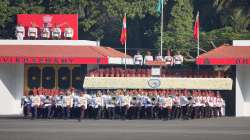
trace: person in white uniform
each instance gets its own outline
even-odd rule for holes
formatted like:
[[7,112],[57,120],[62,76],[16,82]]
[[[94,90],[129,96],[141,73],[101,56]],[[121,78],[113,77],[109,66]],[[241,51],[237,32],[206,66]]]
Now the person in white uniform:
[[79,96],[76,97],[76,105],[78,109],[78,120],[80,121],[84,118],[85,114],[85,109],[86,111],[87,107],[88,102],[87,104],[88,98],[89,97],[87,97],[85,92],[83,91],[81,91]]
[[150,51],[147,51],[147,54],[144,58],[144,64],[148,64],[146,63],[149,62],[154,61],[153,56],[152,56]]
[[63,96],[63,108],[64,112],[63,113],[63,117],[64,119],[68,119],[70,117],[70,113],[71,109],[73,106],[73,98],[70,91],[69,90],[65,93],[67,94]]
[[61,39],[61,29],[59,25],[57,25],[53,28],[52,29],[52,39],[58,40]]
[[140,50],[139,52],[138,50],[136,55],[134,55],[134,64],[137,65],[142,65],[143,63],[143,57],[140,53]]
[[169,51],[168,49],[167,54],[164,58],[164,60],[167,66],[172,66],[174,63],[174,59],[171,55],[170,49]]
[[32,23],[32,26],[28,28],[28,36],[30,40],[33,40],[37,39],[38,35],[38,30],[34,23]]
[[21,24],[17,24],[16,28],[15,33],[17,40],[23,40],[23,39],[25,36],[25,29]]
[[49,40],[50,38],[50,28],[49,28],[47,23],[44,23],[44,26],[41,30],[41,38],[44,40]]
[[64,31],[64,38],[68,40],[72,40],[74,33],[73,27],[72,29],[68,24]]
[[32,117],[31,119],[36,119],[37,117],[37,110],[41,104],[41,99],[39,95],[36,94],[38,93],[31,91],[31,96],[30,97],[31,103]]

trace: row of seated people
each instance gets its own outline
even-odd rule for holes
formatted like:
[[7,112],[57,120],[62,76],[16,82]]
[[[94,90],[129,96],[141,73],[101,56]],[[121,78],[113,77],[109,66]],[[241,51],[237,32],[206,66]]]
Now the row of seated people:
[[[166,65],[172,66],[177,65],[181,65],[183,63],[184,59],[184,57],[179,53],[181,52],[177,52],[175,55],[171,56],[171,54],[170,50],[168,50],[166,56],[162,56],[161,53],[158,53],[158,55],[154,57],[152,55],[150,51],[147,51],[146,55],[143,57],[140,52],[141,51],[137,51],[137,53],[138,54],[134,55],[134,64],[137,65],[141,65],[145,64],[146,65],[150,65],[150,61],[151,62],[162,62],[157,64]],[[157,63],[153,63],[155,64]]]
[[[72,39],[74,34],[74,30],[68,25],[67,24],[65,29],[61,28],[58,24],[53,27],[49,26],[49,24],[48,23],[44,23],[43,27],[39,28],[38,27],[38,26],[33,23],[32,24],[30,28],[29,26],[26,30],[25,27],[20,24],[19,23],[16,27],[16,29],[15,33],[17,40],[29,39],[32,40],[39,39],[46,40],[53,39],[57,40],[60,39],[64,39],[71,40]],[[27,35],[26,36],[25,30],[27,31]]]
[[[149,68],[144,68],[146,69],[141,68],[137,69],[128,69],[124,70],[123,68],[115,68],[111,67],[113,68],[107,68],[101,69],[103,68],[91,70],[88,74],[88,76],[93,77],[150,77],[151,75],[151,69]],[[200,72],[188,70],[171,70],[163,69],[162,68],[160,77],[181,77],[206,78],[212,78],[219,77],[224,78],[225,76],[226,75],[222,72],[210,71],[200,71]]]

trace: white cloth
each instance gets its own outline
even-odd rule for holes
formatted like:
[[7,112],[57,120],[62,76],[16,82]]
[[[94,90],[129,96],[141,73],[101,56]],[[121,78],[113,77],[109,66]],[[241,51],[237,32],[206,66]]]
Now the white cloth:
[[37,28],[35,27],[29,27],[28,30],[28,37],[33,37],[37,38],[38,37],[37,32]]
[[166,107],[166,97],[162,96],[159,96],[158,100],[159,106],[160,107]]
[[174,63],[175,65],[179,65],[182,64],[184,59],[182,55],[175,55],[174,58]]
[[63,104],[63,96],[62,95],[60,96],[56,96],[55,99],[55,105],[57,106],[61,106],[62,108]]
[[84,106],[86,110],[87,108],[88,100],[86,95],[82,95],[84,96],[77,96],[76,99],[76,106],[79,107]]
[[123,106],[128,105],[126,106],[130,106],[131,97],[129,95],[125,95],[127,96],[124,96]]
[[174,60],[172,56],[166,56],[165,55],[164,60],[166,63],[166,65],[173,65],[174,61]]
[[46,38],[50,38],[50,29],[48,27],[44,27],[46,28],[43,28],[41,33],[41,37]]
[[180,106],[180,97],[179,96],[175,96],[173,99],[173,105],[176,106]]
[[145,64],[150,61],[153,61],[153,56],[148,56],[147,54],[144,58],[144,64]]
[[17,40],[23,40],[23,39],[25,35],[25,30],[23,26],[16,26],[16,31],[15,32]]
[[67,107],[68,106],[72,107],[73,105],[73,97],[70,95],[66,96],[63,96],[63,107]]
[[134,55],[134,64],[138,65],[142,65],[143,63],[143,59],[142,55]]
[[41,104],[41,99],[39,95],[34,95],[36,96],[31,95],[33,96],[30,96],[31,104],[32,107],[36,106],[40,106]]
[[188,98],[185,96],[180,96],[180,105],[183,106],[187,106],[185,105],[189,104]]
[[112,107],[116,107],[115,106],[113,98],[116,98],[109,95],[106,96],[107,103],[106,104],[106,108]]
[[163,57],[159,55],[155,57],[155,60],[158,61],[163,61]]
[[71,28],[65,28],[64,35],[64,37],[68,38],[72,38],[74,33],[73,29]]
[[61,29],[57,27],[55,28],[53,28],[52,31],[52,37],[55,37],[60,38],[61,36]]
[[164,107],[172,108],[173,104],[173,102],[172,98],[168,96],[168,97],[165,98],[165,100],[166,102]]

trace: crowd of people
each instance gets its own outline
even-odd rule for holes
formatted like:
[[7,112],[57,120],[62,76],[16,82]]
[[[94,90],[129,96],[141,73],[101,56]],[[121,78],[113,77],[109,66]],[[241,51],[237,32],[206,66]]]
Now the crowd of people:
[[[16,28],[15,34],[18,41],[19,40],[27,39],[34,40],[38,39],[43,40],[49,40],[51,39],[56,40],[63,39],[70,40],[73,38],[74,32],[73,28],[72,28],[68,25],[64,28],[65,29],[61,28],[59,24],[54,25],[56,26],[51,27],[48,23],[44,23],[43,27],[39,28],[35,23],[31,23],[33,24],[29,27],[25,29],[25,27],[20,24],[17,25]],[[26,32],[27,30],[27,34]]]
[[127,90],[123,89],[111,90],[78,90],[58,90],[47,94],[47,90],[34,89],[29,91],[22,99],[22,104],[24,116],[26,118],[30,117],[32,119],[42,118],[45,119],[68,119],[72,118],[80,120],[85,119],[154,119],[169,120],[182,119],[186,120],[191,119],[200,119],[205,118],[220,117],[224,115],[225,107],[225,102],[218,91],[182,90]]
[[[125,69],[121,67],[109,67],[107,68],[100,68],[89,71],[87,75],[91,77],[150,77],[152,76],[151,72],[151,68],[135,68],[137,69],[131,68],[127,68]],[[187,70],[183,69],[179,70],[174,70],[161,68],[161,72],[159,76],[162,77],[176,77],[202,78],[219,78],[217,77],[224,78],[225,76],[226,75],[222,72],[211,71],[205,70],[207,71],[201,70],[199,72],[197,71]]]

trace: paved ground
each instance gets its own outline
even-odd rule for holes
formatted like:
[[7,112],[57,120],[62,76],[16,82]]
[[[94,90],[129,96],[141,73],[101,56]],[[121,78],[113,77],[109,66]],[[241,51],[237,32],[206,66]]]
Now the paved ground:
[[122,140],[192,140],[202,140],[206,139],[221,140],[233,140],[237,139],[239,140],[243,139],[248,140],[250,139],[250,118],[222,118],[207,120],[198,120],[184,121],[180,120],[174,121],[146,120],[128,120],[124,121],[114,120],[86,120],[80,123],[75,120],[33,120],[13,119],[0,118],[0,140],[28,140],[32,139],[37,140],[61,140],[68,139],[73,140],[77,139],[86,140],[111,140],[115,139]]

